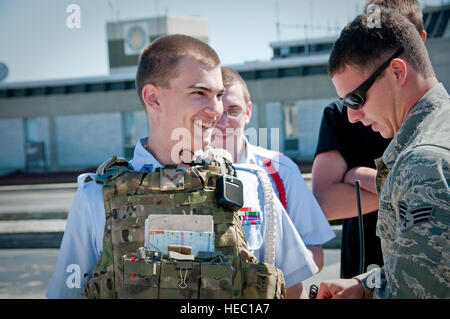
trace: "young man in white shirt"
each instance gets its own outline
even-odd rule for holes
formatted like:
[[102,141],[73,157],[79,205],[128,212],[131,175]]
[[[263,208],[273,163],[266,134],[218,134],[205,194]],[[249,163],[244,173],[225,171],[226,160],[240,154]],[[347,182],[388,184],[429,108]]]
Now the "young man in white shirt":
[[222,79],[226,89],[223,99],[224,112],[217,124],[213,134],[213,146],[226,148],[232,155],[235,163],[255,164],[265,169],[270,176],[273,187],[309,251],[313,254],[314,260],[320,270],[323,266],[323,255],[322,244],[335,237],[335,235],[311,191],[306,184],[297,165],[289,158],[283,154],[250,144],[244,134],[244,128],[250,121],[252,110],[252,104],[246,83],[238,73],[229,67],[222,67]]
[[[150,172],[165,165],[174,164],[186,168],[180,161],[180,156],[184,157],[206,148],[210,142],[212,129],[222,114],[222,96],[224,91],[220,67],[220,61],[215,51],[202,41],[183,35],[170,35],[155,40],[143,52],[140,57],[136,81],[137,92],[147,114],[150,129],[148,137],[137,141],[133,159],[129,163],[133,170]],[[83,276],[82,283],[92,277],[94,267],[103,253],[103,240],[105,228],[105,206],[102,195],[102,186],[93,181],[87,181],[87,175],[83,175],[78,178],[79,188],[73,199],[54,274],[51,280],[47,293],[47,298],[80,298],[83,288],[77,280],[71,282],[73,269]],[[288,297],[299,297],[301,293],[305,296],[301,282],[315,273],[317,268],[299,236],[279,201],[275,200],[275,213],[277,217],[277,232],[275,238],[275,265],[283,271],[288,292]],[[261,212],[261,224],[244,226],[249,250],[262,259],[265,251],[264,242],[260,239],[264,238],[264,197],[259,179],[255,173],[259,169],[254,166],[238,168],[238,178],[243,181],[244,191],[244,206],[251,207]],[[91,174],[90,179],[96,179],[95,174]]]

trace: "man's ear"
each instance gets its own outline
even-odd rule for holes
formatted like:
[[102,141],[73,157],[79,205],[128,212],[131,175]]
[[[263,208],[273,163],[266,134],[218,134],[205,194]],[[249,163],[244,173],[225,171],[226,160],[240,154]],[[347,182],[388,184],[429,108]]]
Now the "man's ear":
[[421,36],[424,43],[425,43],[427,38],[427,34],[426,30],[423,30]]
[[251,120],[252,110],[252,103],[253,102],[249,101],[247,106],[246,113],[246,117],[245,124],[249,124],[250,120]]
[[147,84],[142,88],[141,95],[142,99],[145,104],[146,108],[150,111],[157,111],[157,112],[161,110],[159,102],[159,91],[158,87],[157,87],[152,84]]
[[397,58],[393,60],[392,59],[391,66],[393,73],[391,73],[395,76],[395,80],[399,86],[403,86],[405,84],[408,70],[408,66],[406,62],[402,59],[401,58]]

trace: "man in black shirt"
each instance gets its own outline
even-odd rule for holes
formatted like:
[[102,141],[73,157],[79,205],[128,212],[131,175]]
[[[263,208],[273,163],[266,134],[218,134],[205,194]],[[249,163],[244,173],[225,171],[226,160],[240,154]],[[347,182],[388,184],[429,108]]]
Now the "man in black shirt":
[[377,219],[378,199],[375,188],[375,183],[371,184],[376,173],[374,159],[380,157],[389,143],[391,139],[384,139],[378,132],[374,132],[360,123],[351,124],[347,117],[347,109],[338,102],[333,102],[325,108],[320,130],[319,140],[313,167],[313,190],[328,219],[337,219],[346,218],[343,222],[341,253],[341,278],[351,278],[359,273],[359,233],[357,216],[356,192],[354,188],[354,180],[361,179],[361,190],[364,230],[365,252],[365,270],[369,264],[375,264],[381,267],[383,263],[380,240],[375,233]]

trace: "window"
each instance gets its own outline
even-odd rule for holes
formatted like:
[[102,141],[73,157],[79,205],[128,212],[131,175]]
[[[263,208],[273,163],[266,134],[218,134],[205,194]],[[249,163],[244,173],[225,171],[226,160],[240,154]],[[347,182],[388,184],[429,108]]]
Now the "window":
[[241,76],[245,81],[250,80],[254,80],[255,78],[255,71],[247,71],[245,72],[241,72],[239,73]]
[[290,51],[290,47],[286,46],[282,46],[284,47],[280,47],[280,54],[281,56],[285,56],[289,55],[291,50]]
[[316,44],[313,49],[313,51],[318,53],[322,52],[326,52],[331,51],[333,44],[334,43],[323,43],[319,44]]
[[287,77],[291,77],[302,76],[303,74],[303,69],[300,67],[295,67],[293,68],[288,68],[280,69],[280,77],[282,78]]
[[273,49],[274,53],[275,58],[276,57],[280,56],[280,48],[275,48]]
[[256,72],[256,78],[259,79],[272,79],[277,77],[277,71],[276,69],[272,69],[270,70],[260,70]]
[[104,90],[104,83],[94,83],[90,84],[87,84],[86,87],[86,91],[89,92],[100,92]]
[[298,106],[293,102],[286,102],[283,107],[284,115],[284,134],[285,138],[284,143],[284,147],[285,151],[297,151],[298,149],[299,130],[298,123]]
[[27,89],[27,96],[35,96],[44,95],[46,94],[46,90],[45,87],[40,87],[38,88],[31,88]]
[[55,95],[60,94],[64,94],[65,92],[65,87],[63,86],[59,86],[55,87],[48,87],[47,90],[48,94],[52,95],[55,94]]
[[305,66],[304,70],[304,74],[305,76],[312,75],[316,75],[327,74],[327,66],[325,65],[318,65],[314,66]]
[[293,54],[300,55],[305,53],[305,47],[303,46],[293,46],[295,47],[291,47],[291,53]]
[[25,118],[25,147],[26,167],[28,171],[31,168],[44,168],[47,166],[46,159],[46,144],[44,140],[42,129],[45,124],[40,119],[36,118]]
[[66,86],[65,91],[65,92],[70,94],[77,93],[81,93],[85,92],[85,85],[69,85],[71,86]]
[[434,37],[442,37],[444,33],[447,28],[448,23],[450,14],[450,10],[444,10],[442,14],[438,25],[433,36]]
[[423,16],[423,23],[425,27],[426,25],[426,23],[429,16],[429,13],[424,13]]
[[124,145],[124,154],[126,159],[129,160],[133,157],[134,147],[137,141],[136,127],[135,114],[134,112],[127,112],[122,114],[123,127]]
[[125,84],[125,89],[127,90],[136,89],[135,82],[136,81],[126,81]]
[[10,89],[7,94],[9,98],[10,97],[22,97],[26,96],[26,89]]
[[434,29],[438,20],[440,12],[439,11],[437,12],[433,12],[429,23],[428,22],[428,26],[426,28],[427,34],[432,35]]
[[106,91],[111,91],[124,90],[125,88],[125,83],[123,82],[115,82],[111,83],[106,83]]

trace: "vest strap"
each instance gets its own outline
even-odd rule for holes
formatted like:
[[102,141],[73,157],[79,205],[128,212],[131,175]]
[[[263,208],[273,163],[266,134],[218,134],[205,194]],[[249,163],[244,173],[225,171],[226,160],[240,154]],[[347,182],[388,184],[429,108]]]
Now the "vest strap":
[[266,158],[265,160],[264,158],[264,164],[270,176],[271,176],[275,183],[278,191],[278,196],[284,208],[287,210],[287,206],[286,193],[284,185],[282,180],[275,168],[270,159]]

